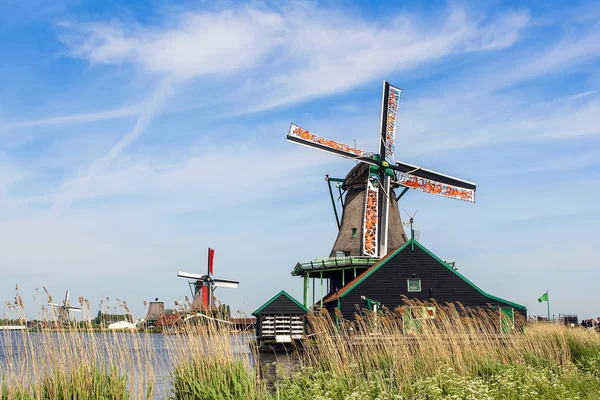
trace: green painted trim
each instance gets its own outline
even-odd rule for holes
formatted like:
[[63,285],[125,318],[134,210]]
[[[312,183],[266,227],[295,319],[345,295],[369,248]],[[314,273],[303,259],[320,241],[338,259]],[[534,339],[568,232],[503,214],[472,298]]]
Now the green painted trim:
[[252,315],[256,316],[265,308],[282,295],[286,296],[286,297],[292,301],[301,308],[308,313],[309,312],[308,308],[307,308],[287,293],[286,291],[282,290],[277,294],[252,313]]
[[525,306],[488,294],[442,260],[414,239],[410,239],[410,240],[394,252],[389,254],[386,258],[381,260],[380,263],[372,267],[371,270],[365,273],[349,288],[338,297],[342,298],[376,271],[382,266],[386,264],[390,259],[394,257],[410,245],[415,245],[421,249],[441,264],[482,295],[488,299],[500,302],[526,311],[527,309]]
[[320,277],[320,305],[322,308],[323,304],[323,273],[321,270]]
[[308,273],[304,275],[304,280],[303,303],[305,307],[308,307],[308,300],[309,280],[309,275]]
[[328,177],[327,180],[329,181],[342,183],[346,180],[340,178],[336,178]]
[[318,277],[318,275],[319,277],[321,272],[325,273],[333,271],[337,271],[355,269],[363,269],[365,270],[376,264],[369,265],[371,266],[366,265],[357,267],[343,267],[327,269],[306,270],[303,274],[291,275],[294,276],[302,276],[305,274],[310,274],[314,275]]

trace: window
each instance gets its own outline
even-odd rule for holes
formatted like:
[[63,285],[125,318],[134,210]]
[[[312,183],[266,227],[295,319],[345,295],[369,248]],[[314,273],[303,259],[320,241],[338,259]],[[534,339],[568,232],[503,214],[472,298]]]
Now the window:
[[415,278],[411,278],[407,280],[408,290],[408,292],[421,292],[421,279]]
[[353,240],[356,236],[357,230],[357,228],[352,228],[352,238]]

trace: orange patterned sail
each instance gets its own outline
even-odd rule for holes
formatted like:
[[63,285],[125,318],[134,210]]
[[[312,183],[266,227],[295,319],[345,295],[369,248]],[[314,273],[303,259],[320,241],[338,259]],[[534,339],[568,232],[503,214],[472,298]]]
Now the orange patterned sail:
[[398,180],[395,182],[401,185],[420,191],[445,197],[471,202],[475,203],[475,190],[464,188],[438,182],[406,173],[402,172],[398,172],[397,175]]
[[[383,120],[385,131],[384,135],[385,137],[385,142],[384,146],[386,159],[394,159],[396,128],[399,101],[402,91],[401,89],[393,86],[386,82],[384,82],[384,90],[387,90],[387,101],[383,106]],[[385,94],[383,99],[386,99]]]
[[361,157],[370,158],[373,154],[363,150],[352,147],[336,141],[318,136],[294,124],[291,124],[287,138],[291,141],[319,149],[325,151],[340,155],[344,157],[353,158],[357,158]]
[[378,222],[379,217],[378,213],[379,207],[378,208],[379,200],[379,189],[372,183],[372,179],[369,179],[367,183],[367,191],[366,195],[363,228],[363,255],[368,256],[377,257],[378,253]]

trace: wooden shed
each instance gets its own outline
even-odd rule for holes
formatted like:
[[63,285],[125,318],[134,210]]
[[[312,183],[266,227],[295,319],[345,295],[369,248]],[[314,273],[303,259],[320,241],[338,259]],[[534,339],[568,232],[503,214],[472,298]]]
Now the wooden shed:
[[303,338],[306,333],[306,316],[308,309],[286,292],[282,290],[251,314],[256,317],[256,331],[257,343],[259,346],[266,341],[271,340],[281,343],[288,343],[294,340]]
[[384,256],[380,260],[340,288],[335,288],[322,299],[322,305],[333,313],[337,307],[345,319],[354,319],[357,304],[363,309],[366,303],[386,307],[391,310],[404,304],[401,296],[422,301],[436,300],[439,304],[459,302],[467,307],[496,307],[513,321],[516,313],[527,319],[527,310],[525,306],[488,294],[457,271],[455,267],[439,258],[414,239],[410,239],[406,244]]

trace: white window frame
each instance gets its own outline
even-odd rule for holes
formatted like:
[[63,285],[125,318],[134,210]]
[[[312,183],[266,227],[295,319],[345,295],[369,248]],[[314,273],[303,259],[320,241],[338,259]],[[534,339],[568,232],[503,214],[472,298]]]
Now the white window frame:
[[[422,290],[421,279],[419,278],[408,278],[407,281],[407,291],[410,292],[421,292]],[[418,290],[411,289],[411,280],[414,281],[418,281]]]

